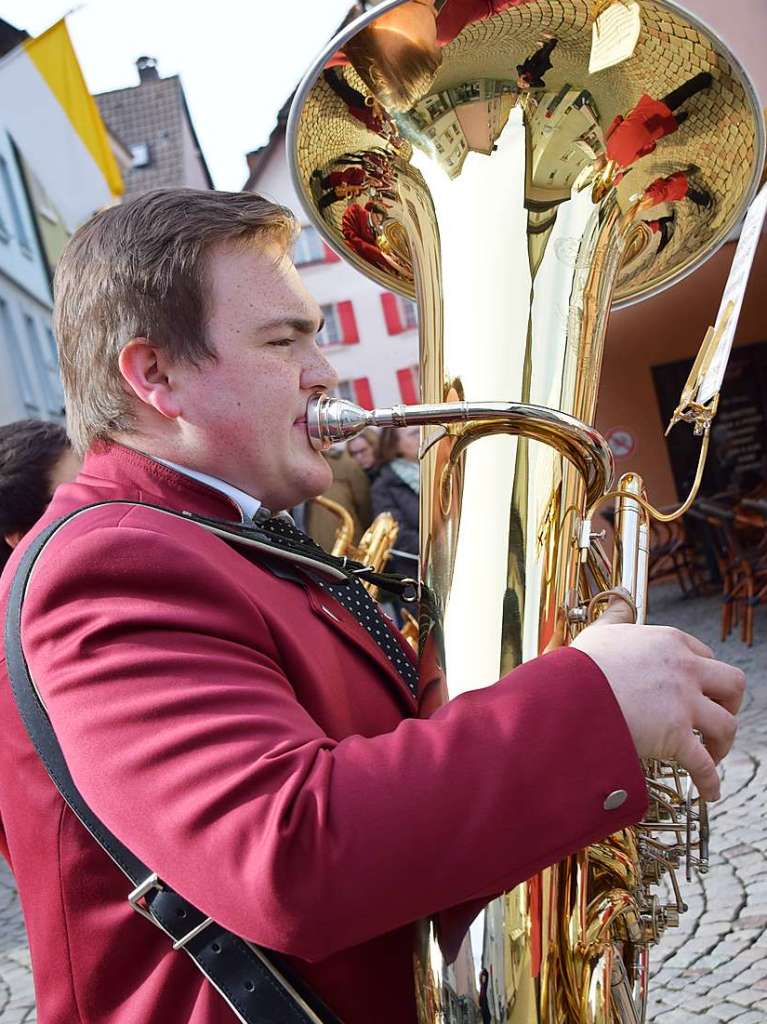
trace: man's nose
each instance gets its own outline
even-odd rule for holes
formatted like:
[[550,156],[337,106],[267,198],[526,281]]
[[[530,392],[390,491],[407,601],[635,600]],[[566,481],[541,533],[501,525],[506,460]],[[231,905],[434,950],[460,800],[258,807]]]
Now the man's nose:
[[311,356],[302,370],[301,379],[301,388],[307,390],[318,388],[334,389],[338,382],[338,376],[332,365],[325,356],[318,345],[314,343]]

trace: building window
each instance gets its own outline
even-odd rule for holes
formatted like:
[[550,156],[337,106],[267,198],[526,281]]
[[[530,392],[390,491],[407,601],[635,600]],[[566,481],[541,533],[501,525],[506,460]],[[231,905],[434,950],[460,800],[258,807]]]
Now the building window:
[[48,358],[58,380],[58,355],[56,342],[52,329],[46,325],[45,327],[45,331],[48,353]]
[[41,411],[36,398],[31,377],[19,341],[8,304],[4,299],[0,298],[0,330],[6,348],[9,353],[16,378],[17,384],[26,412],[39,415]]
[[46,343],[44,347],[36,322],[33,317],[28,314],[24,314],[24,321],[29,347],[29,352],[36,366],[46,403],[48,413],[53,416],[61,416],[63,411],[63,394],[59,380],[55,341],[51,331],[47,328]]
[[338,262],[339,258],[327,245],[322,239],[318,231],[310,225],[303,227],[299,236],[295,243],[293,253],[293,260],[296,266],[304,266],[317,263],[325,263]]
[[418,322],[416,304],[393,293],[381,293],[381,300],[387,331],[391,335],[403,333],[404,331],[417,328]]
[[40,215],[51,223],[56,224],[60,224],[60,218],[50,197],[36,176],[30,172],[29,179],[30,188],[32,195],[32,205]]
[[362,377],[351,380],[340,381],[332,393],[337,397],[353,402],[367,409],[373,409],[374,407],[369,379],[366,377]]
[[338,303],[321,306],[321,311],[325,321],[324,327],[317,337],[317,341],[320,347],[325,348],[345,344],[356,344],[360,340],[352,304],[349,300]]
[[13,184],[8,165],[4,157],[0,156],[0,178],[8,206],[9,206],[16,237],[23,252],[31,256],[31,246],[29,236]]
[[343,381],[339,381],[335,388],[333,389],[332,394],[336,397],[349,401],[355,401],[355,396],[353,384],[352,380],[345,380]]
[[150,151],[148,143],[140,143],[129,146],[129,150],[132,157],[131,167],[135,169],[145,167],[150,164]]
[[419,403],[419,368],[416,364],[397,371],[397,376],[400,394],[404,403],[410,405]]
[[301,231],[295,243],[293,260],[297,267],[313,263],[325,261],[325,251],[323,243],[318,231],[313,226],[305,226]]

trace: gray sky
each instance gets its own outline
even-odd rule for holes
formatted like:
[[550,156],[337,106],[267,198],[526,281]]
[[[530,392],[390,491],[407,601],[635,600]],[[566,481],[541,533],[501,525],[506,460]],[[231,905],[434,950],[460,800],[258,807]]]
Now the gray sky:
[[[239,190],[247,177],[245,153],[266,141],[279,109],[313,59],[328,40],[351,5],[351,0],[220,0],[216,3],[175,0],[88,0],[66,20],[90,91],[96,93],[138,84],[134,60],[142,54],[157,57],[161,76],[180,73],[197,134],[217,188]],[[77,0],[0,0],[0,17],[35,36],[65,14]]]

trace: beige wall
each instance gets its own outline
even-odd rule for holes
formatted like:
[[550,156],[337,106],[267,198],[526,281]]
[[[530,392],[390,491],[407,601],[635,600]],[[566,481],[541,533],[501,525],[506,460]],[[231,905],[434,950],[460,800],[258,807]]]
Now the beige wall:
[[[645,479],[650,499],[660,505],[673,503],[677,497],[663,434],[666,425],[661,422],[651,371],[652,366],[694,357],[709,325],[714,322],[734,251],[734,243],[729,243],[683,282],[653,298],[612,314],[608,330],[596,426],[603,433],[616,426],[626,427],[633,435],[637,444],[631,456],[615,460],[617,474],[630,470],[640,473]],[[767,238],[763,236],[755,260],[736,335],[736,345],[767,340],[767,303],[764,296],[767,283]],[[675,430],[691,429],[681,423]]]

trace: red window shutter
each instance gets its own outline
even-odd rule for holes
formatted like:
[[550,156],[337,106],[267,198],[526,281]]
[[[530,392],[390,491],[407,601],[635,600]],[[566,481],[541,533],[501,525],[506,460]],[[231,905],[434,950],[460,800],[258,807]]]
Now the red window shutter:
[[367,377],[354,379],[354,388],[357,404],[369,410],[374,408],[369,380]]
[[410,368],[405,368],[397,371],[397,377],[401,396],[405,404],[418,404],[418,398],[414,383],[413,374]]
[[393,293],[387,292],[381,294],[381,299],[387,330],[390,335],[401,333],[404,329],[401,319],[396,297]]
[[322,244],[324,253],[323,261],[326,263],[340,262],[340,258],[323,240]]
[[342,340],[343,344],[354,344],[359,342],[359,336],[355,317],[351,301],[345,301],[337,304],[337,312],[341,328]]

